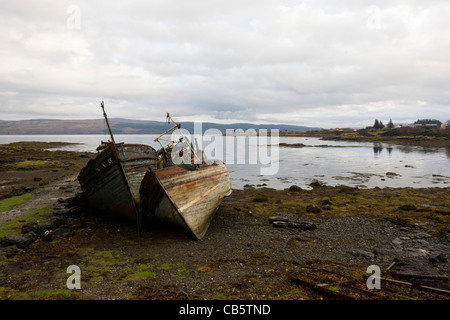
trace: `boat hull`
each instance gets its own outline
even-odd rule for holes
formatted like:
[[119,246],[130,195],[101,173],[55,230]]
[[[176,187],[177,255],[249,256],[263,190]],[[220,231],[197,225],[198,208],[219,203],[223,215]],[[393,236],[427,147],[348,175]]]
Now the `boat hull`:
[[160,221],[180,227],[188,231],[197,239],[203,238],[210,224],[211,219],[225,196],[231,194],[231,177],[225,165],[221,163],[212,165],[204,164],[193,170],[180,166],[173,166],[158,170],[149,170],[142,181],[140,191],[141,214],[145,217],[155,218]]
[[157,164],[156,151],[149,146],[136,144],[115,144],[109,143],[105,149],[95,158],[90,160],[86,166],[79,173],[78,178],[83,193],[89,204],[93,207],[105,213],[125,218],[134,221],[138,218],[139,190],[141,182],[148,168],[156,168]]

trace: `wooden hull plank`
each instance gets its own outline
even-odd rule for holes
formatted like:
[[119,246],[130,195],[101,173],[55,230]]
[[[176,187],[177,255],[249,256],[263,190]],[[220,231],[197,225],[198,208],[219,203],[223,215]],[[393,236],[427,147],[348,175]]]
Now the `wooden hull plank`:
[[139,202],[139,190],[140,184],[149,166],[156,168],[156,153],[154,149],[145,145],[138,145],[116,144],[116,149],[110,143],[107,148],[100,153],[97,157],[89,161],[87,165],[80,171],[78,178],[84,195],[91,206],[106,213],[110,213],[119,216],[135,221],[137,217],[136,209]]
[[156,171],[149,171],[143,179],[141,187],[140,196],[142,201],[144,214],[148,214],[159,220],[182,227],[190,232],[198,239],[203,238],[209,226],[211,220],[215,212],[218,208],[223,198],[231,193],[231,178],[224,164],[216,164],[214,165],[202,165],[196,170],[189,170],[185,168],[175,166],[166,168]]

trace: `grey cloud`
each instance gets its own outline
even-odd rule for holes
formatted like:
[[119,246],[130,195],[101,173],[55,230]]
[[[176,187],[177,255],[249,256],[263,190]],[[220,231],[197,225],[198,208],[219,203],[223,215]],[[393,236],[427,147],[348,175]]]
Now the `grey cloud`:
[[222,121],[282,122],[299,124],[337,126],[363,122],[384,117],[404,117],[405,112],[418,117],[445,117],[445,104],[450,99],[448,90],[450,37],[445,31],[449,26],[450,4],[446,1],[378,1],[380,28],[370,29],[367,22],[371,15],[372,1],[277,1],[273,0],[231,1],[135,1],[131,2],[77,1],[81,15],[80,29],[67,29],[68,7],[72,2],[47,0],[39,5],[22,1],[4,1],[0,25],[3,31],[0,37],[0,118],[67,118],[76,117],[97,118],[101,115],[95,107],[102,99],[110,102],[112,112],[115,116],[150,119],[160,112],[169,111],[187,119],[215,119]]

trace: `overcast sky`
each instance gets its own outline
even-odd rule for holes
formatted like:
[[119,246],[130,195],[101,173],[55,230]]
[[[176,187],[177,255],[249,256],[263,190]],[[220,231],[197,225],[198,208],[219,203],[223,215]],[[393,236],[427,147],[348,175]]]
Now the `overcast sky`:
[[450,115],[450,0],[389,0],[373,1],[351,0],[308,0],[304,1],[260,0],[169,0],[121,1],[42,0],[38,1],[0,0],[0,120],[49,118],[66,119],[89,119],[102,117],[100,103],[104,99],[108,116],[135,119],[164,120],[166,110],[179,120],[213,121],[222,122],[282,123],[330,128],[337,127],[362,127],[373,124],[374,120],[401,122],[412,122],[420,118],[435,118],[444,122]]

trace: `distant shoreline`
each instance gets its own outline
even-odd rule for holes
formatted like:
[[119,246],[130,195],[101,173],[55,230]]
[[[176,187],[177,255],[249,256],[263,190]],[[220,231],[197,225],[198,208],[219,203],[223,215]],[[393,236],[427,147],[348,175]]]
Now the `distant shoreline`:
[[312,131],[306,131],[302,132],[280,132],[280,136],[285,137],[311,137],[320,138],[321,140],[338,141],[361,142],[383,143],[405,145],[429,147],[450,147],[450,137],[442,136],[427,136],[423,135],[409,136],[389,136],[377,134],[369,136],[361,135],[357,132],[345,133],[337,133]]
[[[24,134],[28,135],[75,134],[102,134],[106,132],[105,122],[101,119],[87,120],[51,120],[41,119],[39,120],[0,121],[0,135],[20,135]],[[257,131],[262,130],[269,130],[277,129],[281,131],[294,131],[317,130],[320,128],[280,124],[263,124],[241,123],[223,124],[208,122],[204,122],[180,121],[181,128],[193,133],[197,131],[205,132],[206,130],[213,129],[225,132],[239,130],[247,131],[253,129]],[[170,127],[166,122],[145,120],[131,120],[127,119],[111,118],[109,120],[111,128],[114,134],[160,134],[166,131]]]

